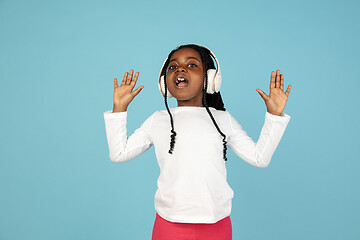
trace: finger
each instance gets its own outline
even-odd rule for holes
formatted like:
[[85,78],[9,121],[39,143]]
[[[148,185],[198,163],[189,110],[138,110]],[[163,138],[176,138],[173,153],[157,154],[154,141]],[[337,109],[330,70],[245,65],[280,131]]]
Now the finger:
[[141,86],[139,87],[135,90],[131,93],[135,96],[144,88],[144,87],[145,86]]
[[276,73],[275,83],[275,87],[278,88],[280,87],[280,70],[277,70]]
[[267,101],[268,97],[262,90],[258,89],[256,89],[256,90],[264,100],[265,101]]
[[128,72],[127,71],[124,75],[122,82],[122,84],[125,84],[126,82],[126,80]]
[[130,84],[133,74],[133,70],[131,68],[130,73],[128,76],[127,81],[126,79],[126,84]]
[[114,88],[118,87],[117,78],[114,78]]
[[273,71],[271,72],[270,85],[270,90],[273,88],[275,88],[275,72]]
[[282,73],[280,76],[280,84],[281,82],[280,88],[283,92],[284,88],[284,76]]
[[289,85],[285,93],[287,97],[288,96],[289,96],[290,91],[291,89],[291,85]]
[[134,78],[131,83],[134,85],[135,85],[139,75],[139,72],[136,72],[134,76]]

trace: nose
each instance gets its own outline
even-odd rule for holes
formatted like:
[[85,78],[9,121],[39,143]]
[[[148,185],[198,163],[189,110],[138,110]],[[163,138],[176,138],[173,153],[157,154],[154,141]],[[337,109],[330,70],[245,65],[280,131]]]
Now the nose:
[[185,71],[185,68],[181,66],[180,65],[177,69],[177,72],[181,71],[180,70],[180,68],[182,72]]

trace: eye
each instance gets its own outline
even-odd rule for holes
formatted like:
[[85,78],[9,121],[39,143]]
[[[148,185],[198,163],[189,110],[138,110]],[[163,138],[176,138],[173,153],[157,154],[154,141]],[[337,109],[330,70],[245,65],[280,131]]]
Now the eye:
[[[172,65],[167,68],[170,70],[172,70],[176,68],[178,66],[174,65]],[[193,65],[195,67],[199,67],[195,64],[193,63],[189,63],[191,64],[188,64],[188,66]]]

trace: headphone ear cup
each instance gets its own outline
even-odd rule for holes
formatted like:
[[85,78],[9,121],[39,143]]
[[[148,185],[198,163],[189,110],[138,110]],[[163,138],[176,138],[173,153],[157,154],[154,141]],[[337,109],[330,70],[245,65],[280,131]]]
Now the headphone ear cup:
[[[215,76],[216,70],[214,69],[208,69],[207,73],[208,83],[207,90],[206,92],[210,94],[213,94],[215,90],[214,87]],[[205,86],[205,81],[204,83],[204,88]]]
[[[217,74],[215,69],[208,69],[207,74],[208,78],[208,82],[207,93],[212,94],[216,92],[219,92],[221,84],[221,75],[220,70],[218,70]],[[205,81],[204,83],[204,88],[205,86]]]
[[[162,95],[165,96],[165,88],[164,75],[160,77],[160,80],[159,89]],[[167,97],[169,98],[173,97],[168,88],[167,89]]]
[[220,90],[221,83],[222,81],[220,68],[219,68],[217,73],[215,77],[215,81],[214,79],[215,85],[214,83],[215,88],[214,90],[215,92],[219,92]]

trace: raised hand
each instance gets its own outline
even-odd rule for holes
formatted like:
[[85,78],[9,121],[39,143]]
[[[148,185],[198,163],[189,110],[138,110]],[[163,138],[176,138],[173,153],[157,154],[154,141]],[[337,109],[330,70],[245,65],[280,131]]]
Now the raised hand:
[[268,112],[274,115],[278,115],[280,116],[284,109],[290,92],[291,86],[291,85],[288,86],[286,91],[284,94],[284,78],[283,74],[280,74],[280,70],[276,70],[276,78],[275,76],[275,72],[273,71],[271,72],[270,87],[270,92],[269,96],[265,94],[262,90],[258,89],[256,89],[256,90],[264,100],[267,107],[267,112]]
[[136,90],[132,91],[135,85],[139,75],[139,72],[136,72],[134,78],[133,77],[133,72],[135,72],[131,69],[129,75],[127,71],[124,75],[122,82],[120,86],[118,86],[117,79],[116,77],[114,80],[114,97],[113,99],[114,103],[114,107],[113,112],[121,112],[126,111],[128,106],[130,103],[134,98],[144,87],[143,85],[139,86]]

